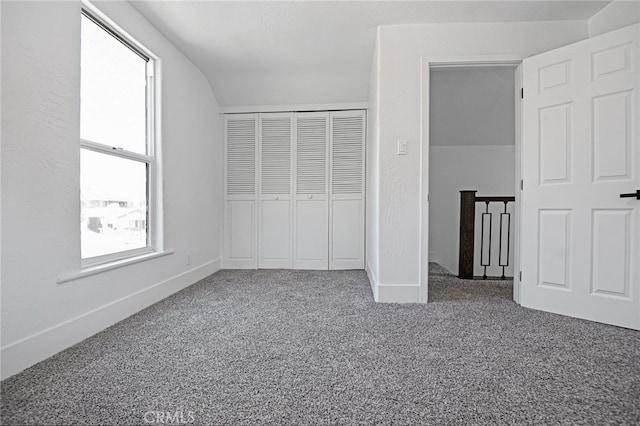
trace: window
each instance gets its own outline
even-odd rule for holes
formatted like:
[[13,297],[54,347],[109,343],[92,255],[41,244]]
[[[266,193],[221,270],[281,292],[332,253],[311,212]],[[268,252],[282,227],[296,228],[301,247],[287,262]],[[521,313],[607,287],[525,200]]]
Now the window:
[[153,251],[154,179],[153,100],[153,61],[136,45],[88,12],[83,10],[82,17],[81,46],[81,118],[80,141],[81,231],[81,256],[83,265],[99,264]]

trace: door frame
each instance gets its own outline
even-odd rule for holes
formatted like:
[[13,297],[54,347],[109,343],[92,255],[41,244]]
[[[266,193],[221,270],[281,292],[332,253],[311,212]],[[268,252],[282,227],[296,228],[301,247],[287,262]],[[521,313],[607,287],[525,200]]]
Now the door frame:
[[519,218],[522,200],[520,186],[521,177],[522,111],[522,103],[520,97],[520,89],[522,85],[522,65],[523,56],[506,54],[504,55],[470,55],[443,57],[421,57],[420,130],[420,240],[419,260],[420,294],[419,299],[420,303],[428,303],[429,251],[429,169],[430,147],[429,130],[430,126],[429,119],[430,104],[429,100],[430,90],[430,68],[435,67],[460,67],[501,66],[513,68],[515,73],[515,145],[515,179],[514,184],[515,194],[514,257],[514,285],[513,298],[516,303],[520,304],[520,284],[519,278],[520,264],[520,237],[522,224]]

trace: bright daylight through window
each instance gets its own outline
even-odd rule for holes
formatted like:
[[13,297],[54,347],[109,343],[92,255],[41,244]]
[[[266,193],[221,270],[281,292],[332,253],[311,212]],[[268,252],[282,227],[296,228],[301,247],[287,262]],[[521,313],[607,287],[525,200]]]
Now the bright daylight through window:
[[151,220],[153,216],[152,205],[153,169],[154,165],[152,129],[153,113],[151,74],[153,67],[152,61],[124,38],[83,10],[81,41],[81,177],[81,256],[84,264],[100,263],[152,251]]

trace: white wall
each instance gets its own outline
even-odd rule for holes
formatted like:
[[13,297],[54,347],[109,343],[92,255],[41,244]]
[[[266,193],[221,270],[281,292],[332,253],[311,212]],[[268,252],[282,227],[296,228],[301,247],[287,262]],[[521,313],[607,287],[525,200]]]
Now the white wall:
[[588,20],[588,29],[589,37],[591,37],[631,25],[636,23],[640,23],[640,2],[636,0],[615,0],[606,6]]
[[[425,91],[422,87],[422,61],[465,57],[522,58],[587,38],[587,21],[557,21],[549,22],[492,23],[474,24],[442,24],[381,26],[378,36],[380,63],[378,88],[374,93],[379,99],[379,198],[380,222],[379,237],[379,300],[384,301],[419,301],[422,269],[426,268],[427,254],[420,255],[421,227],[420,211],[421,199],[421,176],[428,176],[428,155],[420,156],[420,140],[429,141],[423,133],[422,121],[422,98]],[[408,156],[396,156],[396,144],[399,139],[408,140]]]
[[[222,143],[217,102],[204,75],[126,2],[100,2],[99,7],[124,30],[161,58],[161,87],[162,109],[161,142],[164,191],[164,247],[176,250],[173,254],[57,285],[57,276],[80,270],[79,165],[80,1],[60,2],[3,2],[2,7],[2,292],[2,378],[7,377],[83,339],[219,269],[222,186]],[[190,252],[190,264],[186,265],[186,252]]]
[[[493,146],[431,146],[429,163],[430,193],[430,206],[429,261],[436,262],[443,266],[453,274],[457,275],[458,270],[459,225],[460,197],[459,190],[478,190],[477,196],[514,196],[515,162],[515,145]],[[498,270],[494,268],[489,271],[493,275],[497,274]],[[475,256],[475,263],[479,264],[479,256]],[[483,205],[477,204],[478,213]],[[512,274],[513,266],[508,272]],[[497,246],[493,253],[497,254]]]
[[430,71],[430,146],[473,145],[514,145],[515,125],[515,67],[460,67],[458,68],[435,68]]
[[377,287],[377,281],[379,262],[378,254],[379,242],[378,234],[379,230],[379,166],[378,101],[377,93],[379,61],[378,43],[376,42],[372,64],[370,79],[369,98],[369,107],[367,113],[366,161],[366,268],[372,288],[374,299],[378,300]]

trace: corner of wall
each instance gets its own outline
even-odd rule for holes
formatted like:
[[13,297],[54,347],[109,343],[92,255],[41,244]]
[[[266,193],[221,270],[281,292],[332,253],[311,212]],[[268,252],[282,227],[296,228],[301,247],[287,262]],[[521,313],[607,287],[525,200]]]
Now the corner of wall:
[[367,275],[370,283],[373,296],[375,302],[379,302],[378,291],[378,284],[376,276],[369,262],[367,262],[366,269]]
[[379,197],[379,137],[378,133],[379,125],[379,72],[380,64],[379,51],[378,28],[376,32],[376,41],[371,66],[368,98],[366,149],[366,247],[367,263],[366,268],[372,288],[374,299],[378,301],[377,278],[379,270],[379,212],[380,208]]
[[382,303],[420,303],[420,293],[421,289],[420,285],[389,285],[379,284],[376,291],[378,292],[376,301]]
[[640,23],[640,2],[636,1],[614,0],[599,11],[589,19],[587,24],[588,28],[588,36],[591,37],[595,36],[631,25]]
[[80,342],[105,329],[154,304],[186,288],[220,270],[220,258],[211,261],[119,299],[108,303],[100,307],[3,347],[1,351],[1,380],[18,373],[55,354]]
[[[222,135],[217,132],[219,107],[214,95],[208,93],[204,75],[138,12],[128,2],[99,2],[99,8],[125,32],[161,57],[163,101],[162,114],[170,118],[162,122],[163,171],[169,185],[164,185],[165,245],[174,249],[176,254],[82,278],[73,285],[55,285],[55,278],[80,266],[79,235],[78,185],[79,149],[68,141],[79,140],[80,1],[68,2],[10,2],[2,4],[2,35],[3,51],[2,85],[12,90],[2,92],[2,107],[11,112],[11,120],[3,120],[3,192],[2,226],[2,246],[13,248],[2,252],[2,321],[1,376],[8,377],[64,349],[193,284],[220,269],[219,230],[222,217]],[[184,252],[191,254],[191,267],[184,263]],[[48,197],[29,197],[30,193],[48,194]],[[37,209],[23,201],[37,200]],[[47,211],[47,221],[39,220],[43,211]],[[51,164],[48,168],[37,167],[43,163]]]

